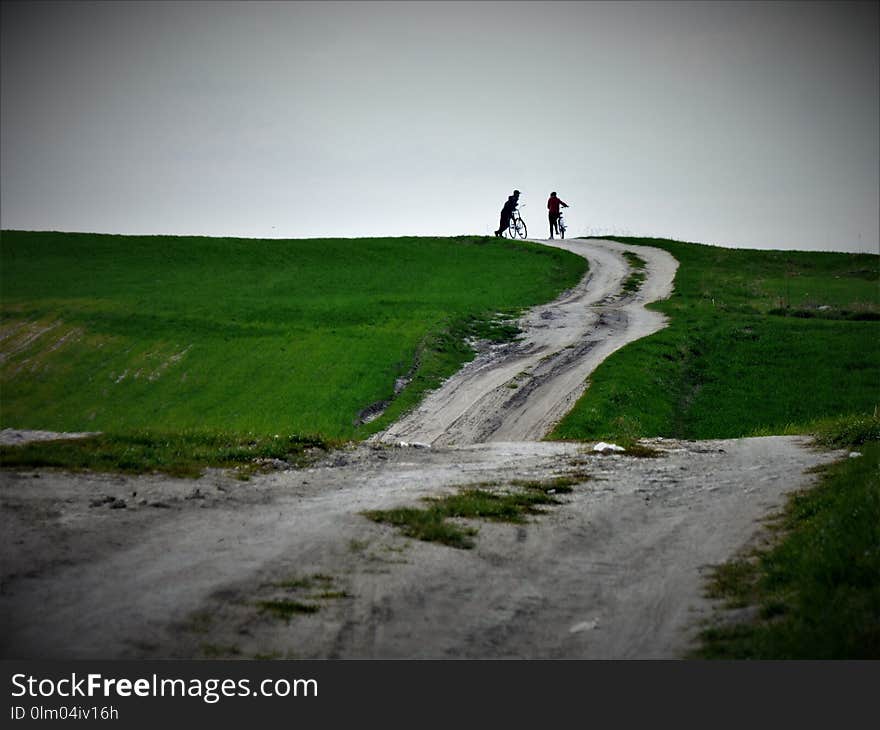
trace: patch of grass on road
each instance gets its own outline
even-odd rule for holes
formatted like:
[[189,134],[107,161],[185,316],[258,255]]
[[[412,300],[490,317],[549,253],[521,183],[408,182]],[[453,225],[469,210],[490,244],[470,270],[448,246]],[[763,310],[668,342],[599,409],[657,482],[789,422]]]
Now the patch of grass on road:
[[424,541],[441,543],[453,547],[467,549],[474,547],[473,537],[478,533],[475,528],[463,526],[449,520],[457,519],[486,520],[522,524],[527,516],[542,514],[542,507],[561,504],[553,495],[571,492],[573,485],[586,481],[589,477],[583,474],[575,477],[566,476],[545,480],[516,480],[510,485],[518,488],[511,491],[491,491],[481,488],[465,488],[454,494],[436,498],[424,498],[429,505],[425,508],[397,508],[389,510],[368,511],[363,515],[376,522],[391,524],[400,528],[404,535]]
[[[352,597],[347,591],[338,588],[333,577],[325,574],[316,573],[308,576],[298,577],[296,576],[262,587],[270,592],[270,597],[256,601],[255,604],[261,613],[267,613],[289,622],[296,615],[317,613],[322,607],[321,601],[331,601]],[[283,590],[287,595],[277,595],[278,589]]]
[[260,601],[257,605],[261,612],[266,612],[271,614],[278,618],[288,621],[296,615],[317,613],[320,609],[319,605],[286,599]]
[[624,282],[622,288],[626,293],[634,293],[639,289],[646,277],[646,261],[632,252],[627,251],[622,254],[629,264],[632,270],[630,274]]
[[693,657],[731,659],[880,659],[880,440],[859,444],[860,457],[848,458],[820,469],[822,478],[818,487],[793,495],[773,527],[778,534],[770,547],[762,548],[716,568],[710,582],[708,596],[724,600],[727,608],[755,607],[755,616],[750,620],[730,622],[723,615],[701,633],[701,645]]
[[543,479],[513,480],[510,485],[530,490],[534,490],[550,494],[556,494],[571,493],[574,486],[584,483],[590,479],[590,475],[585,472],[580,472],[573,474]]
[[[680,263],[671,299],[649,306],[669,316],[668,328],[616,351],[595,370],[585,395],[555,429],[550,438],[568,439],[633,441],[641,437],[732,438],[759,434],[807,432],[816,420],[850,414],[871,414],[880,399],[880,284],[880,256],[860,254],[738,250],[659,239],[614,238],[624,243],[650,245],[669,251]],[[780,316],[807,310],[811,316]]]
[[432,508],[425,509],[415,508],[395,508],[388,510],[376,510],[365,512],[364,516],[376,522],[389,524],[399,528],[405,536],[428,542],[435,542],[458,548],[468,549],[474,546],[472,537],[478,533],[476,529],[449,523],[442,509]]

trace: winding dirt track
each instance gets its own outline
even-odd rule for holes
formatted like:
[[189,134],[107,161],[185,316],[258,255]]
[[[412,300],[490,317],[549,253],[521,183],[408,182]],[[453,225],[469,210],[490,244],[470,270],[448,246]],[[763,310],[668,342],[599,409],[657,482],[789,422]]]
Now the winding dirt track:
[[588,258],[590,271],[574,289],[550,304],[534,308],[521,321],[525,336],[517,343],[490,350],[474,360],[423,401],[422,405],[378,436],[376,440],[393,443],[401,440],[436,445],[462,445],[503,441],[536,441],[544,437],[585,391],[587,377],[601,361],[617,349],[664,327],[663,316],[645,309],[644,304],[669,296],[678,262],[664,250],[642,247],[628,247],[646,262],[647,281],[634,296],[623,296],[619,287],[630,269],[621,254],[627,247],[611,241],[554,241],[544,242]]
[[[482,355],[428,398],[420,409],[368,443],[330,454],[311,468],[276,472],[242,483],[221,472],[211,472],[196,482],[151,476],[73,475],[48,471],[0,471],[0,620],[1,658],[162,658],[221,656],[302,658],[644,658],[682,656],[709,607],[701,588],[705,566],[727,559],[753,536],[759,520],[791,491],[809,484],[805,469],[840,456],[809,449],[802,438],[782,437],[703,442],[655,441],[663,458],[645,459],[593,453],[587,445],[538,441],[581,393],[586,376],[611,351],[664,325],[660,316],[643,310],[643,303],[669,294],[676,263],[664,252],[640,247],[635,251],[648,262],[648,278],[636,297],[623,297],[618,290],[628,270],[619,243],[590,241],[562,243],[590,259],[590,276],[562,299],[528,313],[524,341]],[[368,521],[361,512],[408,505],[473,484],[542,478],[577,474],[582,482],[554,508],[523,525],[480,523],[474,550],[460,550],[404,538],[396,529]],[[320,609],[281,620],[261,609],[264,601],[298,601]],[[391,446],[400,442],[432,444],[431,448]]]

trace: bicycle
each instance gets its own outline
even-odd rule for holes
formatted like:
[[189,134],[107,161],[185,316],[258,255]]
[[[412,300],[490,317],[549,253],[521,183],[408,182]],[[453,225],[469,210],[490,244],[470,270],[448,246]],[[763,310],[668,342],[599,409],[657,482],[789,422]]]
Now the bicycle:
[[562,210],[560,207],[559,217],[557,221],[557,226],[561,240],[565,238],[566,225],[564,219]]
[[[565,223],[565,219],[562,214],[562,209],[560,206],[559,213],[559,218],[556,219],[556,229],[559,234],[559,238],[565,238],[565,231],[566,227]],[[551,226],[550,231],[550,238],[553,238],[553,229]]]
[[[518,235],[521,239],[525,239],[527,236],[527,226],[522,218],[518,209],[514,209],[513,213],[510,219],[508,227],[508,234],[511,239],[515,239]],[[524,203],[521,207],[525,207]]]

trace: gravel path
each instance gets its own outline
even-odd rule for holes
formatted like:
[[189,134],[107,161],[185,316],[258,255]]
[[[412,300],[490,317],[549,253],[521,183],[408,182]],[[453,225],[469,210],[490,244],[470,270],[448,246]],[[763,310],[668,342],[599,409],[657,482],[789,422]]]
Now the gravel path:
[[[538,441],[581,391],[583,379],[612,350],[663,325],[659,317],[643,310],[643,303],[668,294],[676,264],[665,253],[638,247],[650,274],[638,295],[624,298],[617,290],[627,271],[619,243],[575,241],[562,244],[590,258],[590,278],[556,302],[529,313],[525,341],[475,362],[429,397],[421,409],[369,443],[334,452],[308,469],[274,472],[243,483],[217,470],[195,481],[153,476],[76,475],[44,470],[0,471],[0,658],[163,658],[223,656],[297,658],[648,658],[681,656],[690,646],[700,619],[710,608],[700,589],[706,566],[726,560],[754,536],[761,518],[781,504],[785,494],[811,483],[806,470],[841,455],[813,450],[797,436],[700,442],[654,441],[658,459],[597,454],[586,444]],[[521,525],[479,522],[475,549],[463,550],[407,539],[394,528],[369,521],[361,512],[409,505],[471,485],[566,475],[575,475],[581,482],[553,508]],[[318,608],[282,619],[265,610],[274,600]],[[531,389],[505,386],[522,371]],[[393,445],[402,441],[432,444],[427,448]],[[3,439],[26,439],[25,433],[3,432]],[[501,398],[499,387],[521,397]]]

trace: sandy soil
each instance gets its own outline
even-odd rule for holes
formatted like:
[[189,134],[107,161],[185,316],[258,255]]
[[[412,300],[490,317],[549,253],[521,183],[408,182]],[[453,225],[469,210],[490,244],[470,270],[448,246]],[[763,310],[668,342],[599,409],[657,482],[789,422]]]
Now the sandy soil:
[[[687,651],[709,606],[700,587],[707,566],[724,561],[755,537],[760,519],[781,504],[785,494],[811,483],[807,468],[842,456],[809,448],[801,438],[783,437],[699,442],[655,441],[659,459],[592,453],[590,445],[537,441],[581,392],[583,378],[612,350],[663,325],[662,320],[641,308],[643,303],[668,294],[676,264],[663,252],[637,249],[649,264],[649,277],[638,296],[622,298],[617,291],[627,272],[619,243],[563,242],[591,260],[590,278],[556,302],[528,313],[525,341],[484,356],[449,381],[415,413],[369,443],[331,453],[309,468],[274,472],[242,482],[215,470],[196,481],[150,476],[77,475],[45,470],[0,471],[0,658],[145,658],[226,656],[296,658],[675,658]],[[468,485],[561,475],[578,474],[582,482],[556,506],[523,525],[481,523],[473,551],[414,541],[361,515],[362,511],[409,505]],[[319,610],[282,619],[260,609],[262,601],[298,601]],[[519,380],[535,387],[509,388],[505,384],[522,372]],[[26,438],[27,434],[4,432],[3,439]],[[431,447],[393,445],[402,441]]]

